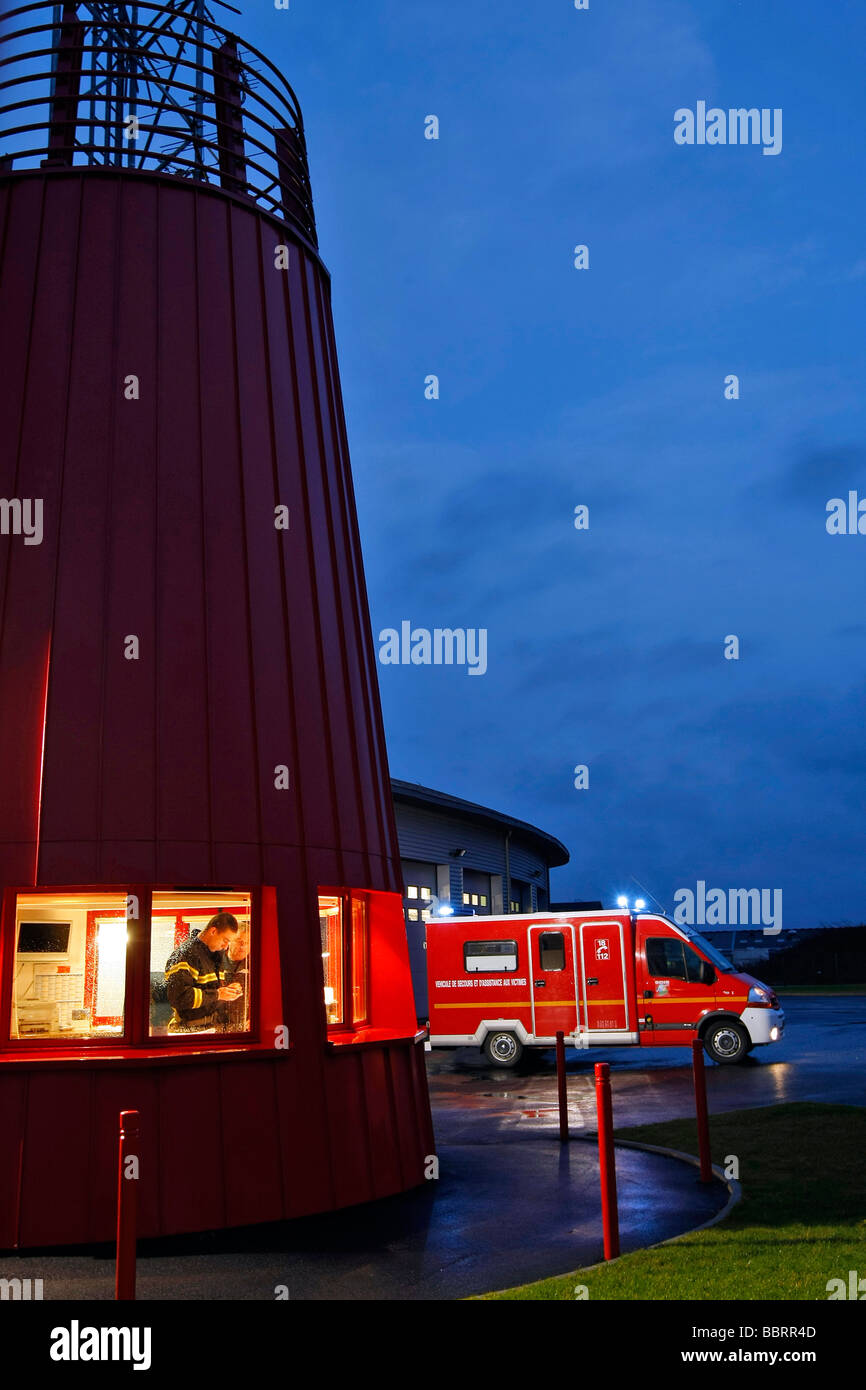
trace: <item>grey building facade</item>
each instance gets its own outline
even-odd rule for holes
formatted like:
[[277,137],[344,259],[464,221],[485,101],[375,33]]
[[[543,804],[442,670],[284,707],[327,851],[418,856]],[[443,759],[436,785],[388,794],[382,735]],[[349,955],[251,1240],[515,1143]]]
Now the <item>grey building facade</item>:
[[391,779],[404,883],[404,906],[418,1017],[427,1016],[427,996],[424,924],[437,904],[450,903],[456,915],[497,915],[545,910],[550,906],[549,870],[567,863],[570,855],[560,840],[525,822],[431,788]]

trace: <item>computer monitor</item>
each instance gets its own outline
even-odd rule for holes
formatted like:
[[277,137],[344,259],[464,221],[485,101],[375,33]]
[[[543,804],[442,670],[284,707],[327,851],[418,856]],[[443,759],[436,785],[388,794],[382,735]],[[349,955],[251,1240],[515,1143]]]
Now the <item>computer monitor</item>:
[[71,922],[24,921],[20,923],[17,947],[17,955],[52,957],[65,955],[68,951]]

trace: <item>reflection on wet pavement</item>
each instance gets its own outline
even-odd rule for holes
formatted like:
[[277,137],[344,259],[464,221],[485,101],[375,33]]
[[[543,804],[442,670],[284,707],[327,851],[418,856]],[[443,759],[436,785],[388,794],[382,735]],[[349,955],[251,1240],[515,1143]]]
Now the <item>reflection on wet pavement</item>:
[[[441,1170],[439,1181],[394,1198],[292,1222],[142,1244],[137,1295],[141,1299],[273,1300],[276,1286],[285,1286],[291,1300],[450,1300],[571,1270],[602,1258],[596,1145],[578,1140],[595,1130],[594,1062],[611,1062],[615,1125],[620,1127],[694,1114],[689,1050],[632,1048],[568,1054],[569,1127],[578,1142],[559,1144],[553,1051],[528,1052],[517,1069],[505,1073],[490,1067],[477,1049],[441,1050],[427,1055]],[[742,1067],[707,1066],[710,1112],[796,1100],[827,1100],[860,1105],[866,1103],[866,998],[784,999],[789,1026],[782,1044],[757,1051]],[[623,1251],[658,1241],[701,1224],[720,1210],[728,1195],[718,1182],[703,1188],[693,1168],[666,1157],[619,1148],[616,1155]],[[45,1299],[112,1299],[114,1266],[108,1251],[61,1255],[33,1254],[0,1260],[0,1274],[45,1279]]]
[[[829,1101],[857,1105],[866,1103],[866,996],[830,998],[782,998],[787,1019],[785,1035],[781,1043],[756,1049],[741,1066],[720,1067],[707,1061],[706,1073],[710,1112],[798,1101]],[[427,1057],[437,1136],[441,1142],[498,1141],[529,1137],[525,1131],[558,1126],[554,1049],[527,1049],[517,1068],[504,1072],[490,1066],[478,1048],[436,1049]],[[633,1047],[567,1051],[569,1122],[574,1133],[595,1131],[594,1063],[610,1062],[615,1124],[618,1128],[693,1115],[694,1105],[689,1049]]]

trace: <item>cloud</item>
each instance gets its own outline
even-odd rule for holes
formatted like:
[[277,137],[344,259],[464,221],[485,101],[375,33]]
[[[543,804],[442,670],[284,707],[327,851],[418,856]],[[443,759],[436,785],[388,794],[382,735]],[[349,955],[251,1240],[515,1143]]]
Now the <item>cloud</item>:
[[859,489],[861,493],[866,492],[866,446],[853,444],[842,444],[833,447],[812,448],[798,454],[787,466],[780,478],[782,496],[795,502],[819,507],[822,512],[828,498],[835,496],[847,497],[848,489]]

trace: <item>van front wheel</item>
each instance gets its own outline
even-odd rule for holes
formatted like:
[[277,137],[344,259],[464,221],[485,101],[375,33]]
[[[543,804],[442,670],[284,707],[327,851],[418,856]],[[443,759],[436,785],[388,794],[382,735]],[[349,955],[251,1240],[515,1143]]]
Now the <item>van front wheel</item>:
[[729,1020],[721,1020],[707,1028],[703,1036],[703,1040],[706,1051],[713,1060],[722,1065],[738,1063],[744,1060],[751,1048],[751,1039],[746,1029],[739,1023]]
[[489,1033],[484,1042],[482,1050],[491,1064],[501,1067],[512,1067],[520,1060],[524,1048],[514,1033],[507,1031]]

